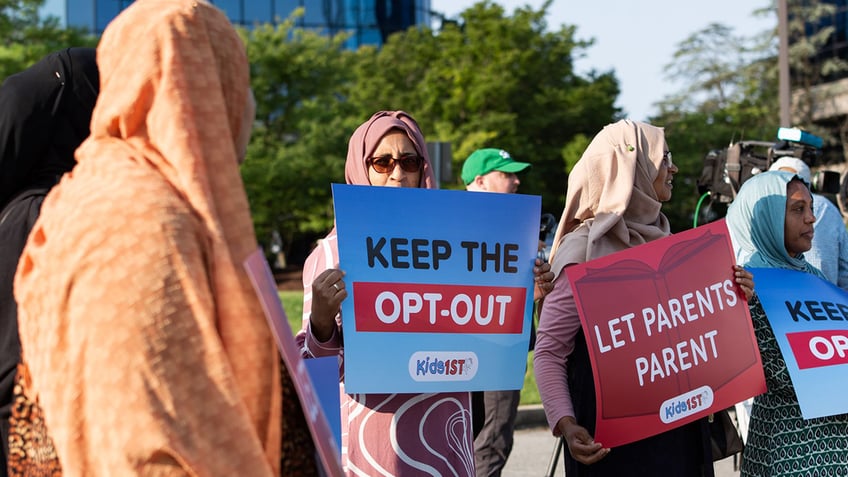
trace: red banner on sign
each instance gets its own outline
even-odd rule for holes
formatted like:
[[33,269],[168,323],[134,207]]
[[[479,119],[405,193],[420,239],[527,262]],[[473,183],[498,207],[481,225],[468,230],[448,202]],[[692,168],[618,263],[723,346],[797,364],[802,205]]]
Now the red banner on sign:
[[396,283],[354,282],[353,286],[356,331],[371,332],[458,333],[493,334],[522,334],[527,289],[518,287],[506,287]]
[[797,363],[799,369],[806,369],[837,365],[848,363],[848,332],[844,330],[818,330],[803,332],[787,333],[786,335]]

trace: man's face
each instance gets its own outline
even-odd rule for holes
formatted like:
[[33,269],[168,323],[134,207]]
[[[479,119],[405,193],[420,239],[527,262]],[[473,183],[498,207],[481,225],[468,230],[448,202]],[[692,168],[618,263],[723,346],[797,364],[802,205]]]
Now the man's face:
[[517,192],[520,181],[515,173],[509,173],[498,171],[493,171],[483,176],[480,176],[481,184],[481,188],[489,192],[508,193],[513,193]]

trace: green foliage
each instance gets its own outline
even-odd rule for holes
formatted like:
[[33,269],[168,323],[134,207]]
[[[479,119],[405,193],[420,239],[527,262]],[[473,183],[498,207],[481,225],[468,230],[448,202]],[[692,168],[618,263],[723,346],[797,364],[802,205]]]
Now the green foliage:
[[527,370],[525,374],[524,384],[521,390],[520,405],[532,404],[540,404],[541,400],[535,379],[533,363],[533,353],[532,351],[528,354],[527,361]]
[[[277,27],[267,25],[241,32],[248,46],[253,87],[259,107],[247,161],[241,166],[259,239],[266,243],[273,229],[281,232],[287,256],[297,244],[309,244],[332,226],[330,183],[344,181],[343,170],[347,141],[356,127],[378,110],[405,109],[417,119],[428,141],[451,141],[456,172],[473,149],[486,146],[507,148],[515,157],[533,163],[533,169],[522,177],[522,193],[543,195],[543,209],[558,214],[563,207],[567,172],[562,152],[575,137],[580,145],[620,113],[613,105],[620,89],[612,72],[579,77],[573,70],[573,58],[592,43],[574,40],[574,27],[563,27],[558,31],[546,31],[546,5],[537,11],[525,6],[508,17],[500,6],[484,1],[463,12],[461,24],[449,24],[439,32],[417,26],[393,35],[382,48],[363,47],[354,52],[342,49],[346,36],[329,37],[295,27],[294,20],[301,10]],[[443,187],[461,188],[458,181]]]
[[[439,33],[423,28],[413,28],[395,35],[379,50],[361,50],[356,85],[350,96],[363,115],[381,109],[405,109],[419,121],[428,140],[452,142],[453,169],[458,172],[464,159],[474,150],[481,147],[502,147],[520,160],[531,162],[534,166],[522,179],[521,192],[542,195],[544,209],[558,212],[563,207],[566,173],[561,151],[577,134],[592,135],[614,119],[619,112],[613,105],[619,91],[617,81],[611,72],[580,77],[573,70],[573,58],[592,43],[574,40],[574,27],[564,26],[559,31],[547,31],[545,19],[547,4],[537,11],[527,7],[517,9],[508,17],[501,6],[488,2],[480,2],[463,12],[460,24],[447,24]],[[457,176],[457,182],[446,187],[462,188]]]
[[56,18],[39,19],[38,10],[43,4],[45,0],[0,0],[0,81],[13,74],[25,69],[51,52],[72,46],[91,47],[96,46],[97,38],[78,29],[69,29],[61,28]]
[[329,37],[293,26],[295,18],[303,13],[299,10],[279,25],[261,25],[250,31],[240,30],[246,42],[251,66],[252,87],[257,101],[257,116],[247,159],[241,169],[251,205],[257,236],[262,243],[269,240],[273,229],[280,231],[287,254],[297,238],[323,235],[332,225],[330,182],[344,182],[343,174],[346,142],[356,125],[348,103],[344,101],[350,81],[354,53],[343,49],[344,35]]
[[661,112],[650,122],[665,127],[667,141],[679,171],[674,182],[674,197],[663,208],[671,223],[673,232],[690,228],[698,197],[696,182],[701,173],[704,155],[711,150],[725,147],[732,142],[743,140],[772,140],[775,136],[779,120],[777,93],[776,48],[775,30],[748,36],[736,35],[732,28],[719,24],[711,24],[679,43],[673,59],[665,68],[666,75],[686,86],[680,91],[666,97],[658,105]]
[[845,77],[848,70],[848,59],[834,54],[826,55],[819,54],[822,50],[845,42],[836,36],[833,24],[845,18],[836,15],[838,2],[825,2],[817,0],[787,0],[789,12],[788,25],[790,47],[788,58],[791,75],[790,83],[793,89],[793,118],[799,127],[825,138],[825,149],[835,147],[842,150],[842,156],[832,157],[832,159],[840,162],[848,159],[848,115],[821,114],[826,110],[845,110],[839,104],[844,101],[844,88],[831,88],[820,86],[824,82]]

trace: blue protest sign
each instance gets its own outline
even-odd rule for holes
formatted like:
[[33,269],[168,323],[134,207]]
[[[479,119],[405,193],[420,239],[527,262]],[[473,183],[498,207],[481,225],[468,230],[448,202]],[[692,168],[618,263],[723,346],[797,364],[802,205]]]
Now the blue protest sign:
[[811,274],[791,270],[762,268],[752,268],[756,290],[775,335],[796,392],[803,417],[807,419],[844,413],[848,412],[848,401],[844,398],[848,390],[848,293],[828,282]]
[[315,393],[327,419],[328,425],[331,430],[337,446],[341,449],[341,427],[339,381],[339,361],[337,356],[304,359],[305,365],[315,389]]
[[345,358],[345,390],[350,393],[437,392],[522,388],[532,320],[532,270],[537,253],[541,200],[538,196],[424,189],[404,189],[333,184],[340,267],[344,271],[349,295],[342,305]]

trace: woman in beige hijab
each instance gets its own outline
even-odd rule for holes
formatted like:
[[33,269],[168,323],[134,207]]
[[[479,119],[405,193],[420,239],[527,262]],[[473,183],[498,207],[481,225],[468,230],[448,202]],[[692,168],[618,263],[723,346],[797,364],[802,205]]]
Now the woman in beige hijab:
[[[534,359],[535,374],[549,424],[554,434],[563,436],[570,452],[565,455],[567,476],[698,476],[713,475],[712,460],[700,421],[630,444],[610,450],[593,440],[596,401],[591,365],[572,290],[563,268],[572,264],[581,263],[670,235],[669,221],[661,212],[661,204],[671,198],[673,177],[678,170],[672,161],[662,128],[628,120],[621,120],[604,128],[592,141],[570,174],[565,208],[556,235],[552,252],[552,271],[557,275],[553,290],[547,297],[541,313]],[[736,272],[737,281],[749,296],[753,286],[750,274],[737,267]]]
[[90,136],[76,152],[77,167],[50,192],[21,259],[16,280],[23,359],[30,377],[26,391],[39,403],[65,475],[139,475],[270,476],[280,473],[281,427],[281,393],[279,359],[268,325],[241,262],[258,247],[237,165],[244,154],[253,114],[246,49],[224,14],[207,2],[184,0],[138,0],[118,16],[105,30],[96,53],[101,77],[100,96],[93,113]]

